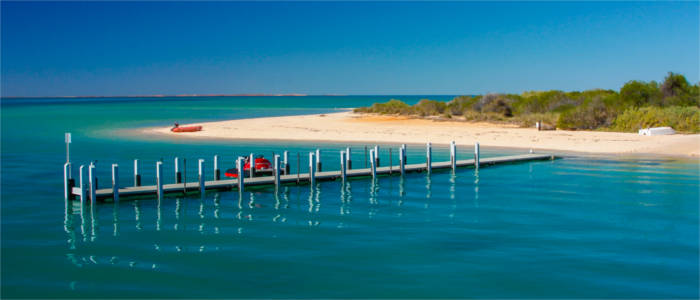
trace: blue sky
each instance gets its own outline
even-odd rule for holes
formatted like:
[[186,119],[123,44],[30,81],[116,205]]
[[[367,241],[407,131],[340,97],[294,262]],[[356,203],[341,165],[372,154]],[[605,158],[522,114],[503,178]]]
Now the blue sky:
[[49,3],[23,3],[2,1],[2,75],[2,96],[22,96],[279,93],[330,94],[471,94],[553,89],[580,90],[595,88],[617,89],[628,80],[662,80],[668,71],[682,73],[692,82],[698,82],[700,63],[698,2],[567,2],[357,3],[251,3],[229,2],[192,3],[177,2]]

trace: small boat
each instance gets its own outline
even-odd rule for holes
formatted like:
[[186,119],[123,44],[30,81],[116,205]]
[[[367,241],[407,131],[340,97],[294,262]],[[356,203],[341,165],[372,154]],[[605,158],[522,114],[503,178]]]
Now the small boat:
[[175,127],[174,127],[170,130],[173,132],[195,132],[200,131],[202,130],[202,126],[186,126],[182,127],[179,126]]
[[[255,157],[255,173],[257,174],[272,175],[272,171],[273,171],[271,162],[269,160],[265,159],[263,155],[259,155]],[[227,169],[224,175],[227,177],[238,178],[238,168],[230,168],[232,169]],[[250,176],[250,159],[246,157],[244,165],[244,172],[245,176]]]

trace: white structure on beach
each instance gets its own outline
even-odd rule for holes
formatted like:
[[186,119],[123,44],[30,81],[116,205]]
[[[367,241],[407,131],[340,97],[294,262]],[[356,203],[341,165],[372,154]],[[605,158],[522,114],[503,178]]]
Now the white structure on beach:
[[658,135],[671,135],[676,133],[675,130],[670,127],[657,127],[653,128],[650,128],[640,129],[638,133],[640,135],[645,135],[649,136]]

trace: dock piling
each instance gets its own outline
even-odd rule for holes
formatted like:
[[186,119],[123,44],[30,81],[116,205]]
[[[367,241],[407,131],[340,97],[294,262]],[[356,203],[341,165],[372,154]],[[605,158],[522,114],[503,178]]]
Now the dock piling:
[[157,196],[159,200],[164,198],[163,197],[163,170],[162,165],[164,164],[160,161],[159,160],[156,164],[156,172]]
[[85,178],[84,165],[81,165],[79,169],[79,182],[80,184],[79,193],[81,204],[81,209],[85,204],[87,199],[86,198],[86,182]]
[[290,171],[290,167],[288,157],[288,152],[286,149],[283,153],[284,174],[285,175],[289,175]]
[[91,204],[96,204],[97,199],[96,194],[97,186],[97,182],[95,169],[95,165],[92,163],[89,167],[88,171],[89,177],[89,185],[90,185],[89,189]]
[[453,172],[454,171],[456,171],[456,163],[457,159],[456,154],[456,145],[455,141],[451,141],[450,146],[450,160]]
[[379,146],[375,145],[374,150],[375,159],[376,163],[375,168],[378,168],[380,165],[379,150]]
[[353,169],[352,168],[351,151],[351,147],[347,147],[346,150],[346,168],[349,170]]
[[313,152],[309,152],[309,181],[311,186],[313,186],[315,181],[314,162],[314,154]]
[[426,171],[430,173],[431,172],[432,164],[432,146],[430,142],[427,143],[426,152]]
[[345,151],[340,151],[340,169],[342,181],[345,182],[346,180],[347,172],[346,174],[347,166],[347,160],[346,155],[347,155]]
[[274,167],[275,187],[278,188],[279,188],[280,184],[280,155],[274,155]]
[[407,164],[407,151],[406,144],[402,144],[401,147],[403,150],[403,157],[402,155],[403,159],[404,165]]
[[71,199],[72,194],[71,177],[71,163],[68,162],[64,164],[64,196],[66,201]]
[[321,172],[322,170],[322,165],[321,158],[320,149],[316,149],[316,172]]
[[242,157],[238,157],[236,164],[238,171],[238,188],[239,192],[243,192],[244,190],[244,174],[245,176],[244,169],[244,158]]
[[249,157],[249,161],[250,169],[249,167],[250,178],[253,178],[255,175],[255,158],[253,153],[250,153]]
[[373,151],[375,150],[370,150],[369,152],[371,168],[371,172],[372,178],[376,178],[376,153]]
[[399,148],[399,159],[400,173],[402,176],[405,175],[405,148],[404,146],[406,145],[401,145],[403,146]]
[[218,155],[215,155],[214,158],[214,180],[216,181],[220,180],[220,173],[218,161]]
[[182,175],[179,168],[179,158],[177,157],[174,158],[175,177],[175,183],[181,183],[182,181]]
[[474,165],[475,169],[479,169],[480,165],[480,147],[478,142],[476,142],[474,146],[475,146],[474,151]]
[[205,189],[205,176],[204,171],[205,173],[205,168],[204,164],[205,160],[203,159],[199,159],[198,162],[198,172],[199,178],[198,176],[200,194],[204,195]]
[[139,167],[139,161],[140,160],[136,159],[134,161],[134,186],[141,186],[141,177]]
[[118,204],[119,200],[119,185],[118,178],[119,180],[118,171],[118,164],[112,164],[112,186],[113,202]]

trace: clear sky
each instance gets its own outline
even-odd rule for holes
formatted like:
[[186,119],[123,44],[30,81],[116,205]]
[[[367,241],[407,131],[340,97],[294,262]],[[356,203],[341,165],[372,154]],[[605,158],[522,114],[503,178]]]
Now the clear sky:
[[365,3],[251,3],[229,2],[192,3],[177,2],[55,3],[19,3],[2,1],[1,85],[3,96],[111,95],[255,93],[352,94],[470,94],[552,89],[579,90],[594,88],[618,89],[628,80],[662,80],[668,71],[682,73],[692,82],[699,82],[699,2],[567,2]]

